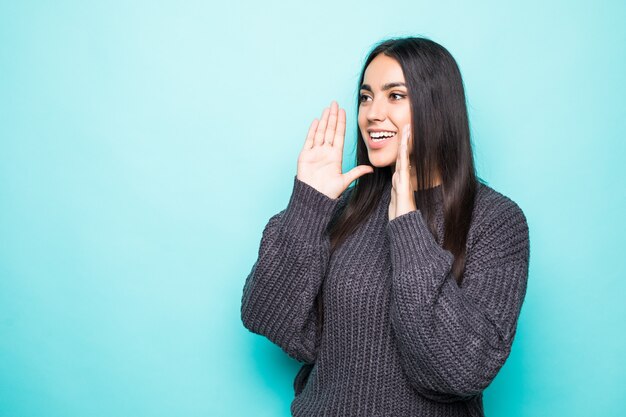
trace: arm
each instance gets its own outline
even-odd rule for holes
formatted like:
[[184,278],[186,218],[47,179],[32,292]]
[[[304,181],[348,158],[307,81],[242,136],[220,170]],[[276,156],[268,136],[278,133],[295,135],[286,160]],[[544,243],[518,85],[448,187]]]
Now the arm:
[[302,362],[312,363],[316,360],[319,338],[317,331],[317,310],[314,300],[321,288],[329,258],[329,239],[325,230],[332,217],[334,211],[344,194],[337,199],[332,199],[296,178],[291,198],[287,208],[271,218],[263,231],[258,257],[246,281],[243,292],[241,310],[241,316],[244,326],[253,332],[265,336],[292,357]]
[[439,246],[427,227],[420,211],[412,211],[396,218],[388,223],[393,271],[392,284],[391,319],[400,349],[403,367],[414,388],[425,397],[442,402],[466,400],[481,393],[493,380],[509,355],[526,289],[529,258],[529,239],[527,222],[523,213],[515,203],[508,199],[495,208],[472,242],[468,242],[467,260],[461,289],[451,273],[453,254]]

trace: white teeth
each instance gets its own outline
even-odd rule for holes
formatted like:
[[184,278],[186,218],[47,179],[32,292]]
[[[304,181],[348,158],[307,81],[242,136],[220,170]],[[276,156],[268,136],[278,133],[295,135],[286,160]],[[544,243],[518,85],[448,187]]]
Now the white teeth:
[[373,138],[386,138],[391,137],[395,135],[395,132],[370,132],[370,136]]

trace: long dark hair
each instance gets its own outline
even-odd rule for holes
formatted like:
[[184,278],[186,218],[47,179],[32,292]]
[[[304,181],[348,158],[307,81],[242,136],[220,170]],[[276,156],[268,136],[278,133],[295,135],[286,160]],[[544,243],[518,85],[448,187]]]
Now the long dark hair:
[[[413,152],[410,156],[411,165],[416,168],[418,190],[428,188],[434,183],[436,171],[440,173],[443,198],[444,232],[443,247],[454,255],[452,271],[457,283],[461,285],[466,258],[465,248],[479,179],[475,172],[465,94],[461,73],[455,60],[445,48],[434,41],[421,37],[404,37],[385,40],[376,45],[369,54],[362,68],[358,88],[362,85],[366,68],[377,55],[382,53],[396,60],[402,68],[410,102]],[[332,252],[369,217],[379,200],[385,186],[391,179],[393,174],[391,166],[379,168],[374,167],[374,172],[363,176],[358,179],[345,206],[335,221],[328,225]],[[435,203],[433,193],[417,193],[416,206],[421,212],[433,236],[438,240],[435,222]],[[357,124],[357,165],[371,165],[363,138]],[[323,317],[321,290],[317,297],[318,317],[318,329],[320,333]],[[357,95],[357,109],[360,102]]]

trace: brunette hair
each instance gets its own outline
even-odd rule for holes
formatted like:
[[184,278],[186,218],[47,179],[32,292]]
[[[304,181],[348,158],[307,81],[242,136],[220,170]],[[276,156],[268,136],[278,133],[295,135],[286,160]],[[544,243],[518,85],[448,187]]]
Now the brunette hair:
[[[411,137],[413,148],[409,161],[416,169],[418,189],[428,188],[434,181],[433,175],[438,171],[442,182],[444,228],[443,247],[454,255],[452,272],[457,282],[461,286],[466,257],[465,247],[479,179],[475,172],[465,94],[461,74],[455,59],[442,45],[421,36],[385,39],[373,48],[364,62],[358,85],[359,91],[363,83],[365,70],[374,58],[382,53],[396,60],[402,68],[411,108]],[[376,206],[386,184],[392,179],[392,166],[374,168],[374,172],[357,179],[344,208],[328,228],[332,252],[367,219]],[[434,216],[434,196],[430,193],[417,193],[416,204],[434,237],[438,240]],[[357,124],[356,165],[371,165],[363,138]],[[323,318],[321,290],[317,298],[319,331]],[[360,103],[359,94],[357,94],[357,109]]]

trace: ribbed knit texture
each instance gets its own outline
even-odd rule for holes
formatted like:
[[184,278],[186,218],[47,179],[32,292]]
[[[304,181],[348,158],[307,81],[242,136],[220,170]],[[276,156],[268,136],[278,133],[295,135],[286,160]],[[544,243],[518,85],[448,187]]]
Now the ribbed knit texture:
[[[454,255],[442,248],[443,226],[441,186],[422,191],[435,194],[437,203],[436,220],[439,241],[429,232],[420,210],[413,211],[388,221],[391,186],[389,182],[375,211],[331,256],[327,225],[340,211],[352,189],[346,190],[339,199],[332,199],[294,177],[294,188],[287,208],[270,218],[263,232],[258,257],[243,289],[241,316],[244,326],[251,331],[266,337],[295,359],[313,366],[308,378],[300,376],[294,382],[295,396],[290,408],[293,416],[394,416],[483,416],[482,392],[494,378],[509,355],[526,289],[529,258],[529,237],[526,219],[522,211],[512,200],[483,184],[479,185],[467,242],[467,259],[462,285],[458,286],[451,272]],[[324,327],[321,335],[316,331],[317,311],[313,300],[322,291],[324,306]]]

